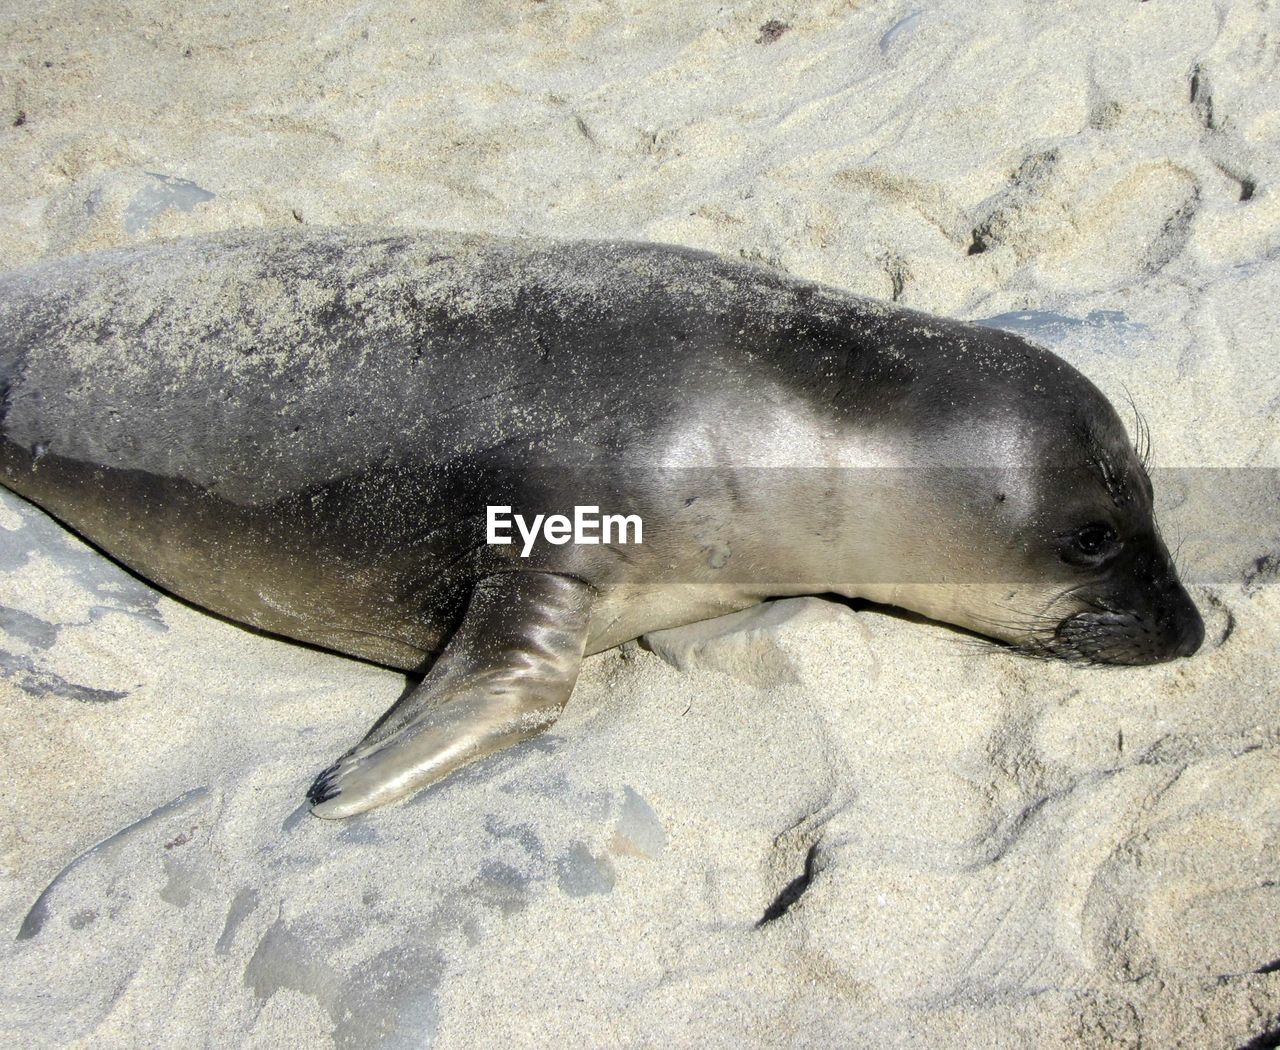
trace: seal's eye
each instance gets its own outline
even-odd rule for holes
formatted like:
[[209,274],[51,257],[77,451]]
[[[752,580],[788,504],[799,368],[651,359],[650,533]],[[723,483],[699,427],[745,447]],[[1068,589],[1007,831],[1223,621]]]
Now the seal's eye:
[[1084,565],[1096,565],[1118,549],[1119,541],[1116,532],[1109,524],[1096,522],[1081,527],[1067,536],[1063,551],[1063,559],[1071,564]]

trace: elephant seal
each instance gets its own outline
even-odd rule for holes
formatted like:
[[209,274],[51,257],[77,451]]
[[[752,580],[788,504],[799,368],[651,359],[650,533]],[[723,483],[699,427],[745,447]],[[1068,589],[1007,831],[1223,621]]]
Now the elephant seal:
[[[776,595],[830,592],[904,607],[1008,643],[1017,653],[1101,663],[1151,663],[1196,651],[1204,631],[1152,519],[1147,472],[1112,405],[1060,358],[1011,334],[897,308],[687,248],[635,243],[559,243],[355,229],[228,233],[46,262],[0,277],[1,480],[127,567],[177,596],[246,625],[426,676],[309,792],[316,814],[350,815],[406,795],[457,767],[548,728],[569,698],[583,657],[649,632],[737,610]],[[563,543],[547,520],[535,513],[587,507],[635,516],[645,524],[643,542]],[[495,506],[549,525],[530,547],[489,541]]]

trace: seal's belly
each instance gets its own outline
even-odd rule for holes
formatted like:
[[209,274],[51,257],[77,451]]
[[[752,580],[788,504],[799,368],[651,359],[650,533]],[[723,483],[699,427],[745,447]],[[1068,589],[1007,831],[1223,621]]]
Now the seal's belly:
[[444,644],[465,600],[465,582],[429,570],[430,550],[397,550],[394,557],[380,557],[376,544],[352,542],[353,531],[376,525],[325,507],[325,500],[340,498],[332,492],[289,497],[260,506],[237,505],[181,480],[73,461],[48,453],[36,456],[5,441],[1,461],[5,486],[31,500],[124,566],[176,596],[237,622],[349,655],[404,669],[420,669]]
[[[6,441],[1,458],[3,484],[37,504],[133,572],[186,601],[240,623],[345,654],[405,670],[422,670],[442,649],[460,617],[480,569],[423,547],[416,551],[401,538],[383,537],[390,549],[377,551],[351,540],[355,527],[386,528],[385,519],[356,524],[332,509],[321,513],[325,500],[341,501],[342,493],[281,500],[264,507],[238,506],[185,482],[129,471],[81,464],[49,454],[36,458]],[[745,585],[649,583],[604,584],[593,609],[586,652],[601,652],[653,630],[721,615],[753,605],[763,596]]]
[[654,631],[671,628],[736,612],[762,602],[773,590],[737,584],[651,582],[646,584],[624,583],[602,587],[594,603],[586,654],[598,653]]

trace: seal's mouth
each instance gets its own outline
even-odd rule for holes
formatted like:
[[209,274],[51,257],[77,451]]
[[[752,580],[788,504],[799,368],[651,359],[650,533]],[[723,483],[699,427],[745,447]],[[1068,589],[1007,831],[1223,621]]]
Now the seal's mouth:
[[1158,611],[1146,612],[1123,608],[1098,599],[1086,600],[1087,607],[1056,622],[1032,629],[1030,638],[1005,646],[1006,651],[1031,658],[1099,665],[1139,666],[1165,662],[1194,654],[1204,641],[1204,624],[1197,608],[1184,591],[1173,601],[1161,604]]
[[1200,647],[1204,638],[1204,625],[1199,613],[1188,598],[1184,607],[1175,609],[1164,615],[1145,615],[1137,611],[1099,608],[1078,613],[1061,620],[1050,639],[1042,643],[1045,656],[1093,664],[1142,665],[1164,662],[1194,654]]

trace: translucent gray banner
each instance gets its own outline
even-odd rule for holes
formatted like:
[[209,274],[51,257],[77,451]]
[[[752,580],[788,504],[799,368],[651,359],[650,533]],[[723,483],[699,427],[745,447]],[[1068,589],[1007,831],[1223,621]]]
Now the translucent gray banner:
[[[595,577],[610,562],[631,582],[823,584],[846,591],[860,584],[984,584],[1059,579],[1106,569],[1072,563],[1072,534],[1099,522],[1115,529],[1121,552],[1135,558],[1154,551],[1148,508],[1153,505],[1159,532],[1186,583],[1256,586],[1276,577],[1280,564],[1280,468],[1163,468],[1150,471],[1151,496],[1139,478],[1103,480],[1093,468],[1034,469],[933,466],[893,468],[667,468],[616,464],[497,469],[469,492],[470,518],[483,528],[488,506],[502,506],[509,544],[486,552],[527,567],[561,571],[578,565]],[[643,530],[631,529],[605,544],[601,519],[640,519]],[[585,508],[596,523],[583,543],[574,534],[575,508]]]

